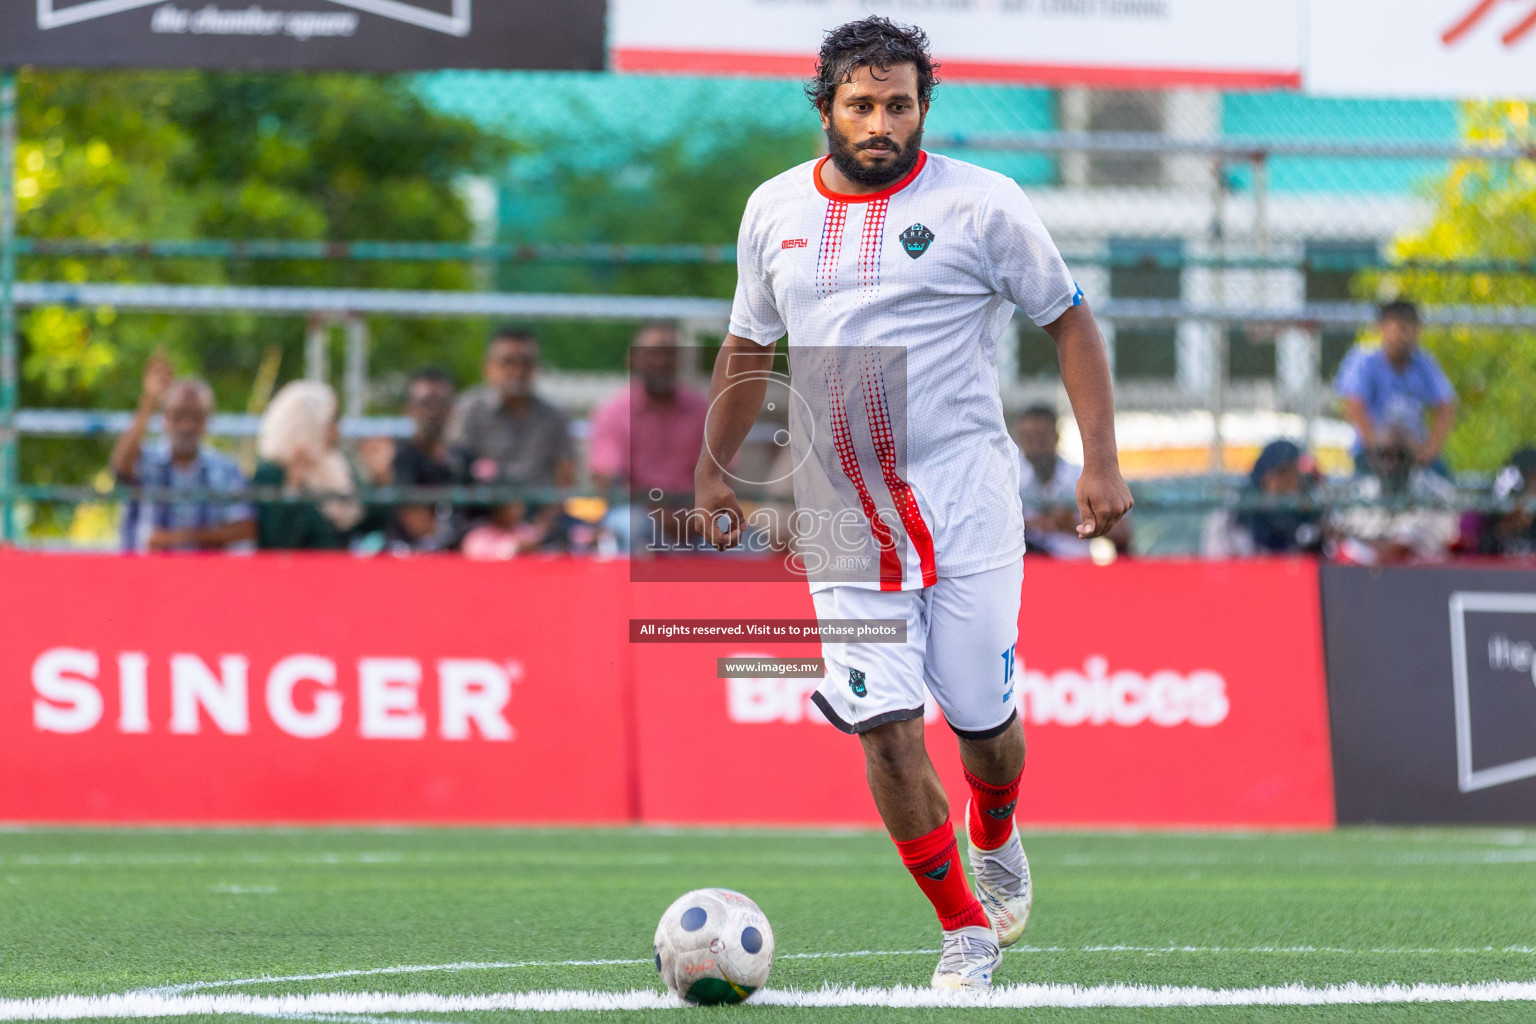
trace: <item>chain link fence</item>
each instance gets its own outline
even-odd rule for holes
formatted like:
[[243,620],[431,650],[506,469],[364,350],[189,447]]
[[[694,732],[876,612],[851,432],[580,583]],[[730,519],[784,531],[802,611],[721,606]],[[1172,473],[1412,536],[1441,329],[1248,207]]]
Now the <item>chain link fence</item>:
[[[1327,470],[1347,474],[1352,431],[1340,419],[1330,382],[1346,352],[1374,322],[1374,302],[1415,288],[1433,333],[1527,335],[1536,318],[1522,294],[1536,251],[1414,247],[1456,214],[1448,185],[1471,168],[1517,183],[1534,165],[1526,135],[1478,133],[1476,115],[1455,102],[1319,100],[1293,94],[1019,88],[947,82],[936,93],[925,146],[999,170],[1025,186],[1103,324],[1115,372],[1125,468],[1142,481],[1143,549],[1176,553],[1196,546],[1189,523],[1234,500],[1236,482],[1265,442],[1287,436],[1314,450]],[[450,348],[433,356],[470,385],[487,327],[502,318],[538,322],[545,333],[544,388],[581,423],[594,404],[621,385],[627,336],[646,319],[674,319],[702,354],[687,371],[699,383],[722,328],[733,274],[734,210],[764,173],[819,153],[818,123],[796,81],[539,73],[443,72],[409,78],[410,90],[434,111],[464,118],[511,152],[496,171],[457,175],[452,183],[465,223],[446,240],[422,242],[402,197],[398,224],[381,211],[345,230],[354,242],[38,235],[23,218],[16,297],[23,310],[89,311],[83,330],[107,333],[101,320],[219,322],[191,361],[214,365],[230,324],[281,323],[276,375],[330,379],[345,396],[349,434],[400,434],[399,388],[430,346],[432,325],[453,323]],[[20,408],[12,422],[23,438],[20,497],[34,528],[90,544],[110,537],[108,512],[38,514],[42,507],[72,508],[103,479],[80,471],[28,473],[70,444],[91,446],[123,425],[123,403],[93,403],[78,390]],[[1049,339],[1019,320],[999,356],[1005,403],[1012,412],[1040,402],[1068,412]],[[247,365],[214,382],[248,414],[214,422],[234,442],[253,431],[260,397],[235,390],[266,373]],[[1504,451],[1494,452],[1463,481],[1466,501],[1479,502]],[[214,266],[238,268],[213,282],[184,269]],[[233,110],[223,116],[260,125],[275,113]],[[22,120],[20,140],[47,140],[48,128]],[[418,323],[415,345],[394,342],[402,322]],[[468,276],[438,277],[433,266],[468,268]],[[1077,443],[1065,418],[1064,451]]]

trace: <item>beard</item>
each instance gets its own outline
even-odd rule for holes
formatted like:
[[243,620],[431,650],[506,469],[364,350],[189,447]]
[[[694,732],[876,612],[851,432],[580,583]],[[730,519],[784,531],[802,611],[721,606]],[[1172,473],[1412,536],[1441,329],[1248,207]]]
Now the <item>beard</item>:
[[[916,164],[920,151],[923,132],[920,124],[904,142],[887,136],[855,144],[833,124],[826,129],[829,153],[833,163],[844,176],[862,186],[879,188],[895,183],[907,175]],[[860,161],[859,154],[875,146],[888,147],[895,157],[884,165],[870,166]]]

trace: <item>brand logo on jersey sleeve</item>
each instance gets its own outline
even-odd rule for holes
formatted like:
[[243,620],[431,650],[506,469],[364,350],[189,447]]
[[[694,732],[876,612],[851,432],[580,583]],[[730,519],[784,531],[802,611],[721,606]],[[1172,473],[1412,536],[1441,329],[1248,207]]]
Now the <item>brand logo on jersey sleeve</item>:
[[805,248],[808,246],[808,239],[804,238],[792,238],[782,240],[781,245],[781,249],[788,250],[788,249]]
[[903,231],[899,237],[905,252],[913,259],[921,257],[928,249],[935,238],[934,232],[918,222]]

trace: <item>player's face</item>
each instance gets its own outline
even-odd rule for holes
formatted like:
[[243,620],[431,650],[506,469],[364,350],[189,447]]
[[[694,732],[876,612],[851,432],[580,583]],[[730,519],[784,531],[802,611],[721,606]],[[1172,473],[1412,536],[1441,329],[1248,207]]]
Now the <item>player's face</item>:
[[822,112],[822,125],[827,134],[830,155],[839,172],[859,185],[882,187],[903,178],[916,163],[919,153],[926,107],[918,103],[918,73],[914,64],[902,64],[885,71],[868,67],[855,68],[849,81],[839,86],[830,104]]

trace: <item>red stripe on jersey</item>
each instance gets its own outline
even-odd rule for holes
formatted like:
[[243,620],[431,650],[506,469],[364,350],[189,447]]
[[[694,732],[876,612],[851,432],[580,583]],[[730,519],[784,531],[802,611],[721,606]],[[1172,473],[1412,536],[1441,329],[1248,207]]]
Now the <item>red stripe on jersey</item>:
[[925,167],[928,157],[926,152],[920,150],[913,168],[901,179],[890,186],[878,192],[866,194],[848,194],[835,192],[827,187],[822,178],[822,171],[831,156],[823,156],[813,168],[813,179],[818,192],[829,200],[847,203],[860,203],[886,199],[905,188],[915,180]]
[[871,433],[883,480],[890,493],[909,540],[918,552],[924,587],[935,585],[937,578],[932,537],[910,486],[897,472],[893,430],[890,421],[883,371],[866,356],[863,372]]
[[863,477],[846,412],[846,400],[843,396],[841,379],[832,374],[828,381],[834,442],[836,451],[845,474],[856,489],[862,509],[869,521],[875,543],[880,552],[880,590],[901,590],[903,578],[902,561],[889,526],[880,516]]
[[880,199],[869,204],[865,211],[861,237],[858,265],[858,283],[860,302],[870,301],[878,295],[880,280],[881,258],[884,228],[889,199]]
[[848,204],[843,202],[831,201],[827,206],[819,249],[816,279],[816,290],[818,297],[825,299],[838,291],[842,238],[846,222]]

